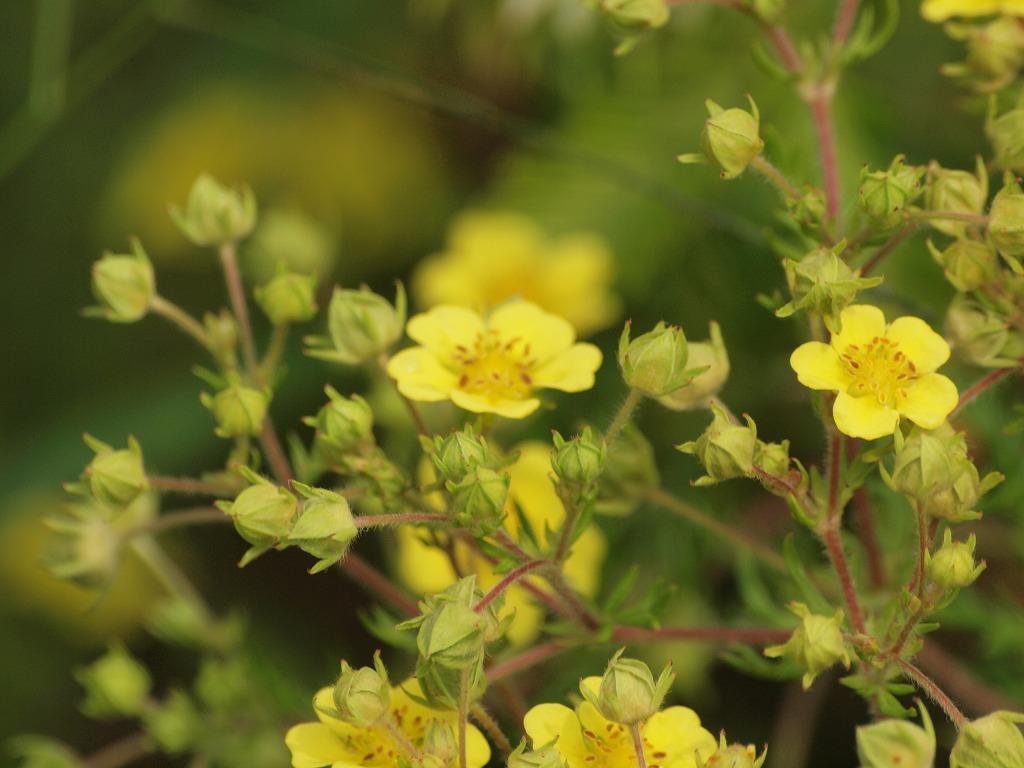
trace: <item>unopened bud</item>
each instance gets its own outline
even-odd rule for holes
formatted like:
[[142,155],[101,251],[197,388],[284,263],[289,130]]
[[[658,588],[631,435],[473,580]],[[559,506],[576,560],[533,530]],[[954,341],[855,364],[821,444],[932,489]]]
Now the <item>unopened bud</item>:
[[501,523],[505,515],[505,508],[510,480],[508,474],[501,474],[489,468],[477,466],[471,470],[457,484],[449,480],[445,485],[453,495],[455,511],[454,517],[457,522],[475,535],[485,534],[494,531]]
[[92,266],[92,288],[95,298],[100,302],[100,306],[84,309],[83,314],[90,317],[99,317],[115,322],[127,323],[137,321],[148,313],[156,293],[154,269],[139,240],[133,238],[131,242],[132,255],[121,255],[108,252]]
[[1019,273],[1023,271],[1019,259],[1024,253],[1024,192],[1018,182],[1009,180],[1013,177],[1007,175],[1006,182],[1003,187],[995,196],[990,207],[988,228],[989,236],[996,248],[1014,271]]
[[553,435],[554,449],[552,453],[551,464],[556,476],[563,482],[583,486],[595,483],[601,474],[606,456],[607,449],[602,439],[595,439],[590,429],[586,428],[582,434],[566,441],[557,431]]
[[63,743],[55,739],[33,735],[20,735],[9,739],[8,744],[9,748],[15,759],[17,768],[85,768],[88,763]]
[[953,542],[950,528],[946,528],[942,546],[934,553],[926,553],[926,570],[933,583],[946,590],[957,590],[972,584],[986,567],[985,561],[976,564],[974,554],[976,543],[976,536],[972,533],[965,542]]
[[257,215],[255,196],[249,187],[229,188],[207,174],[203,174],[192,185],[184,211],[174,205],[169,206],[172,219],[186,237],[199,246],[220,245],[236,242],[250,233],[255,226]]
[[689,342],[687,365],[694,369],[706,368],[703,372],[698,374],[685,386],[657,399],[661,404],[673,410],[686,410],[706,406],[709,398],[717,394],[728,378],[730,371],[730,363],[718,323],[712,321],[709,325],[710,340],[703,342]]
[[307,321],[314,317],[318,309],[315,298],[315,290],[318,280],[316,275],[305,275],[288,271],[282,265],[275,276],[266,284],[255,289],[255,299],[273,325],[279,325]]
[[[976,173],[960,170],[942,168],[935,160],[929,164],[926,178],[925,207],[929,212],[948,212],[968,214],[982,214],[988,199],[988,174],[983,160],[979,155],[976,159]],[[932,219],[928,222],[936,229],[946,234],[956,235],[964,231],[964,223],[956,220]]]
[[681,452],[696,455],[704,467],[707,475],[695,481],[694,485],[703,486],[739,477],[750,477],[753,472],[754,455],[757,445],[756,426],[749,416],[745,416],[746,426],[733,423],[725,411],[716,405],[712,405],[713,421],[697,441],[691,441],[677,447]]
[[923,167],[905,165],[905,155],[897,155],[886,171],[870,171],[866,165],[862,170],[859,197],[860,207],[869,217],[879,225],[886,228],[898,227],[905,219],[905,208],[922,193],[921,179],[925,171]]
[[1012,329],[1006,316],[997,313],[963,294],[957,294],[951,303],[946,316],[946,329],[951,339],[951,345],[962,359],[971,364],[990,367],[1018,366],[1020,356],[1024,356],[1024,337],[1017,331]]
[[638,660],[621,658],[624,649],[620,649],[612,658],[595,694],[591,688],[581,684],[580,691],[605,719],[626,725],[635,725],[643,722],[659,711],[663,700],[675,677],[670,664],[665,667],[656,682],[647,664]]
[[358,290],[336,288],[328,308],[328,337],[306,337],[307,355],[321,359],[348,364],[357,364],[375,359],[388,350],[402,337],[406,318],[406,299],[404,289],[399,282],[397,290],[395,305],[365,287]]
[[345,456],[363,446],[373,443],[373,413],[368,403],[356,394],[346,398],[328,384],[324,389],[330,401],[321,408],[315,417],[304,418],[303,422],[315,428],[313,448],[327,464],[337,464],[343,461]]
[[896,765],[902,768],[933,768],[936,748],[936,742],[934,730],[930,717],[925,707],[919,707],[924,728],[906,720],[888,719],[865,726],[861,726],[856,729],[857,752],[862,768],[891,768]]
[[627,385],[650,397],[666,395],[687,384],[701,370],[687,370],[688,346],[682,329],[659,322],[654,329],[631,340],[630,335],[631,324],[627,322],[620,337],[618,352],[618,361]]
[[838,662],[842,662],[845,668],[849,668],[851,660],[845,645],[841,628],[844,612],[840,609],[831,617],[812,614],[805,604],[794,602],[788,606],[790,611],[800,618],[801,622],[785,644],[764,648],[764,655],[770,658],[775,658],[785,655],[789,656],[807,670],[802,679],[804,689],[809,688],[816,676]]
[[1024,721],[1024,714],[1006,711],[998,711],[984,717],[969,722],[961,728],[956,742],[950,754],[950,768],[1024,768],[1024,736],[1017,724]]
[[90,665],[76,671],[75,678],[85,689],[85,698],[81,706],[82,711],[89,716],[101,718],[128,716],[140,714],[146,706],[151,684],[149,672],[121,646],[115,644],[105,654]]
[[977,89],[984,92],[992,92],[1002,88],[1014,80],[1024,64],[1024,31],[1015,15],[1003,14],[986,23],[972,24],[947,23],[943,28],[952,39],[965,41],[967,53],[966,62],[944,65],[941,69],[944,74],[955,77],[968,78],[977,82]]
[[859,291],[876,286],[882,282],[882,278],[862,278],[839,257],[846,247],[846,241],[842,240],[832,248],[820,248],[806,255],[799,262],[787,258],[784,262],[787,280],[793,300],[776,310],[776,316],[787,318],[799,310],[822,315],[827,326],[833,333],[842,331],[841,311],[854,302]]
[[239,565],[244,566],[288,536],[298,509],[297,498],[284,488],[276,485],[250,472],[246,475],[254,484],[243,490],[232,502],[216,501],[216,506],[232,518],[236,529],[243,539],[254,546],[243,557]]
[[761,768],[767,756],[767,747],[762,751],[761,756],[757,756],[755,746],[737,743],[728,744],[723,730],[720,734],[719,747],[703,764],[702,768]]
[[91,496],[112,510],[121,510],[149,488],[140,445],[134,437],[129,436],[127,449],[117,450],[87,434],[82,437],[96,455],[83,472],[78,483],[65,484],[66,490]]
[[509,754],[506,764],[507,768],[566,768],[566,762],[554,744],[546,744],[532,750],[526,750],[526,741],[522,740],[513,752]]
[[995,158],[994,162],[999,167],[1016,171],[1024,169],[1024,114],[1024,108],[1017,107],[997,116],[997,99],[994,94],[990,97],[989,108],[985,125],[985,133],[993,147]]
[[201,403],[213,413],[217,426],[214,431],[219,437],[226,438],[252,436],[259,434],[268,408],[270,397],[270,389],[257,389],[241,384],[236,380],[230,382],[213,395],[205,392],[200,395]]
[[679,155],[680,162],[702,162],[705,158],[722,169],[721,175],[722,179],[731,179],[741,174],[754,158],[762,154],[764,143],[759,134],[759,111],[753,99],[748,95],[751,111],[736,108],[724,109],[710,99],[704,101],[710,116],[706,122],[702,134],[704,156],[689,154]]
[[310,573],[317,573],[340,561],[346,553],[350,544],[358,532],[348,501],[333,491],[316,488],[294,481],[293,486],[305,499],[292,523],[286,539],[287,543],[296,546],[317,558],[318,562],[310,569]]
[[335,710],[326,713],[358,728],[369,728],[375,726],[387,717],[390,711],[390,684],[379,651],[374,654],[374,666],[354,669],[345,661],[341,661],[341,674],[333,689],[332,694]]
[[423,448],[430,456],[440,478],[456,483],[461,482],[469,472],[478,467],[496,469],[499,464],[491,451],[486,439],[481,435],[477,435],[470,424],[462,429],[444,437],[422,438],[421,443]]
[[947,279],[953,287],[962,292],[969,292],[992,282],[998,275],[999,261],[995,250],[987,243],[974,240],[969,240],[960,238],[940,253],[930,240],[926,241],[929,251],[936,262],[941,266]]
[[669,20],[669,10],[666,0],[591,0],[591,4],[601,12],[612,31],[624,38],[615,51],[616,55],[622,55],[629,52],[643,33],[663,26]]

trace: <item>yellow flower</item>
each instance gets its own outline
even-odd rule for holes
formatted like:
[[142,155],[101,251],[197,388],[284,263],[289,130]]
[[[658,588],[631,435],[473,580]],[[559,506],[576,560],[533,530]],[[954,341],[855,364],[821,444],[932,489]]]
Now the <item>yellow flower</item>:
[[601,351],[592,344],[575,343],[575,331],[569,322],[527,301],[514,301],[501,305],[485,318],[471,310],[451,305],[442,305],[410,319],[407,325],[407,334],[422,345],[400,351],[388,362],[387,371],[396,380],[399,391],[412,400],[432,402],[450,400],[459,407],[477,413],[491,412],[511,418],[523,418],[536,410],[541,401],[534,396],[535,389],[552,388],[568,392],[583,391],[593,386],[595,372],[602,362]]
[[[564,508],[550,479],[550,446],[537,440],[519,445],[520,458],[510,469],[509,515],[504,525],[514,540],[518,540],[518,521],[511,506],[516,503],[534,531],[540,533],[547,529],[558,530],[564,520]],[[415,592],[427,594],[443,591],[459,578],[446,551],[429,543],[426,530],[404,526],[397,530],[396,571],[399,579]],[[570,584],[588,598],[596,595],[599,585],[600,570],[608,545],[600,530],[592,526],[585,530],[576,541],[564,565],[564,572]],[[537,637],[545,618],[545,610],[525,587],[515,584],[504,591],[505,600],[500,616],[516,615],[505,636],[513,645],[526,645]],[[462,575],[476,574],[478,585],[486,591],[497,584],[502,577],[494,573],[490,563],[477,549],[457,538],[451,551]],[[543,585],[542,579],[530,579],[532,584]]]
[[809,342],[797,347],[789,360],[801,383],[812,389],[837,391],[833,414],[837,428],[846,435],[868,440],[894,433],[902,415],[925,429],[935,429],[945,421],[958,402],[958,392],[952,380],[933,372],[949,358],[950,350],[945,340],[918,317],[900,317],[887,326],[882,311],[871,305],[851,305],[841,313],[841,333],[832,333],[831,344]]
[[[630,768],[637,765],[637,756],[627,727],[604,719],[589,702],[584,701],[574,710],[560,704],[545,703],[533,707],[524,717],[524,727],[536,749],[556,739],[554,746],[572,768]],[[672,706],[655,714],[639,726],[647,764],[667,768],[700,768],[709,757],[716,752],[718,745],[712,734],[702,727],[698,715],[688,707]],[[600,683],[600,677],[588,677],[580,683],[597,693]]]
[[1024,0],[924,0],[921,7],[921,12],[924,18],[933,22],[941,22],[953,16],[977,16],[1001,13],[1012,15],[1024,16]]
[[[391,768],[399,763],[399,758],[410,758],[407,750],[384,725],[362,728],[354,726],[325,714],[322,709],[334,709],[333,687],[325,687],[316,694],[313,704],[320,722],[302,723],[291,728],[286,734],[285,741],[292,754],[292,768],[353,768],[357,766],[378,766]],[[413,748],[421,748],[428,723],[433,720],[456,727],[456,713],[430,709],[412,700],[403,688],[417,695],[421,694],[418,682],[412,678],[399,686],[391,689],[391,722]],[[490,748],[485,738],[475,726],[469,725],[467,729],[467,745],[468,764],[473,768],[482,768],[490,759]]]
[[606,327],[620,317],[621,303],[609,290],[612,273],[612,256],[605,243],[595,234],[579,233],[550,239],[527,217],[512,213],[472,211],[461,214],[451,226],[446,250],[424,259],[412,277],[412,292],[421,306],[430,307],[440,304],[453,304],[482,311],[515,297],[534,302],[549,312],[555,312],[570,321],[582,336]]

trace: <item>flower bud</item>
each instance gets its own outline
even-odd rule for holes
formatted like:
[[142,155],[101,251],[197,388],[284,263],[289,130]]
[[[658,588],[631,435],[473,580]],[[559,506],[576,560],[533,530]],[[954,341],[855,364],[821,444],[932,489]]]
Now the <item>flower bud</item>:
[[96,505],[82,504],[67,507],[62,515],[44,518],[44,523],[52,532],[42,556],[43,565],[57,578],[74,582],[86,588],[98,588],[109,584],[117,572],[123,553],[123,541],[118,529],[109,519],[109,512]]
[[595,483],[600,477],[607,453],[607,449],[602,439],[595,439],[590,429],[586,428],[582,434],[566,441],[557,431],[553,435],[554,449],[551,460],[552,469],[561,482],[581,486],[586,486]]
[[971,364],[988,367],[1017,366],[1020,357],[1024,356],[1024,338],[1021,333],[1013,329],[1005,316],[987,308],[965,295],[959,294],[951,302],[946,319],[946,330],[951,338],[952,345],[962,359]]
[[[988,199],[988,176],[984,161],[977,155],[976,160],[976,173],[960,170],[942,168],[936,161],[932,161],[928,167],[925,190],[925,208],[930,212],[949,212],[971,214],[982,214]],[[948,235],[958,235],[965,230],[964,222],[954,220],[932,219],[929,223],[936,229]]]
[[[702,134],[702,142],[705,158],[722,169],[721,175],[722,179],[731,179],[741,174],[753,159],[761,154],[765,144],[759,135],[759,111],[754,101],[748,94],[751,112],[738,108],[724,109],[709,99],[704,100],[710,117],[706,122]],[[685,154],[678,157],[681,162],[700,162],[704,159],[699,155]]]
[[101,305],[84,309],[83,314],[90,317],[101,317],[110,321],[128,323],[137,321],[147,314],[156,293],[154,269],[139,240],[131,239],[132,255],[119,255],[107,252],[92,266],[92,292]]
[[233,502],[217,501],[215,505],[232,518],[239,535],[253,546],[243,557],[239,565],[244,566],[288,536],[298,509],[297,498],[285,489],[257,476],[253,472],[246,475],[254,484],[240,492]]
[[465,670],[454,669],[419,658],[414,672],[424,694],[424,703],[436,709],[447,710],[457,710],[460,703],[464,683],[467,697],[471,703],[480,698],[487,688],[487,681],[482,658],[474,662]]
[[666,0],[591,0],[591,4],[599,10],[612,31],[625,38],[615,50],[615,55],[622,55],[629,52],[643,33],[663,26],[669,19],[669,12]]
[[213,395],[205,392],[200,395],[201,403],[212,412],[217,423],[214,433],[223,438],[253,436],[260,433],[270,400],[270,389],[259,390],[242,384],[236,379],[228,382],[226,386]]
[[223,185],[208,174],[201,174],[193,184],[184,211],[172,204],[170,208],[171,218],[185,236],[195,244],[201,246],[229,244],[238,241],[250,233],[255,226],[257,215],[255,195],[247,185],[234,189]]
[[210,727],[187,694],[180,690],[172,690],[168,697],[158,706],[147,709],[142,718],[146,733],[158,746],[161,750],[173,755],[186,753],[194,749]]
[[140,445],[133,436],[129,436],[127,449],[117,450],[85,433],[83,439],[96,455],[81,475],[79,482],[66,484],[64,488],[70,492],[91,496],[104,505],[114,510],[122,510],[149,488]]
[[840,254],[846,249],[846,241],[842,240],[832,248],[820,248],[806,255],[799,262],[787,258],[784,262],[787,280],[793,300],[776,310],[776,316],[787,317],[801,310],[822,315],[828,328],[834,332],[842,331],[841,318],[842,310],[853,303],[859,291],[881,284],[882,278],[862,278],[841,259]]
[[374,666],[353,670],[345,660],[341,661],[341,674],[333,689],[333,699],[336,711],[328,713],[333,716],[359,728],[370,728],[382,722],[390,713],[390,683],[378,650],[374,655]]
[[33,735],[20,735],[10,739],[8,743],[9,748],[15,759],[17,768],[84,768],[88,764],[83,759],[61,742],[54,739]]
[[764,648],[764,655],[770,658],[788,655],[807,670],[802,679],[804,689],[809,688],[816,676],[840,661],[848,670],[851,662],[841,631],[843,612],[840,608],[832,617],[811,614],[807,606],[801,603],[794,602],[789,604],[789,610],[800,618],[801,622],[785,644]]
[[968,292],[989,284],[998,277],[999,262],[995,250],[987,243],[962,238],[957,240],[944,251],[940,252],[933,244],[931,240],[926,241],[928,248],[935,261],[942,267],[947,280],[959,291]]
[[618,352],[618,359],[626,384],[647,396],[656,397],[670,393],[687,384],[700,370],[687,370],[687,342],[682,329],[659,322],[653,330],[630,341],[631,323],[627,322],[620,337]]
[[867,166],[862,167],[859,200],[861,209],[879,226],[890,229],[899,226],[904,220],[905,208],[923,192],[920,181],[926,170],[922,167],[905,165],[905,155],[897,155],[886,171],[870,171]]
[[656,682],[647,664],[638,660],[621,658],[624,647],[613,656],[602,678],[596,694],[589,687],[581,684],[580,691],[605,719],[625,725],[636,725],[645,721],[658,711],[675,677],[670,664],[665,667]]
[[233,314],[225,308],[218,313],[206,312],[203,318],[203,324],[211,347],[218,359],[224,363],[224,368],[231,369],[236,368],[236,350],[238,346],[240,336],[237,322]]
[[507,768],[566,768],[566,762],[554,744],[547,744],[533,750],[526,750],[526,743],[525,738],[507,758]]
[[374,443],[373,430],[373,413],[368,403],[356,394],[347,399],[328,384],[324,389],[330,401],[321,408],[315,417],[305,417],[303,423],[316,428],[313,447],[323,460],[332,465],[342,462],[345,456],[352,452],[358,452],[360,447]]
[[1022,268],[1018,259],[1024,255],[1024,194],[1019,183],[1009,181],[1009,175],[1003,188],[996,194],[990,207],[988,230],[990,239],[1013,270],[1020,273]]
[[724,730],[720,734],[720,741],[718,749],[704,762],[702,768],[761,768],[767,756],[767,747],[762,751],[761,756],[757,756],[755,746],[736,743],[729,745],[726,740]]
[[335,288],[328,310],[328,337],[306,337],[307,354],[313,357],[334,362],[357,364],[374,359],[386,352],[401,338],[406,320],[406,299],[404,289],[399,282],[394,306],[381,296],[364,287],[358,290]]
[[973,23],[969,24],[947,23],[943,28],[951,38],[966,42],[967,57],[965,62],[944,65],[941,69],[944,74],[955,77],[968,78],[976,82],[977,90],[985,92],[1000,90],[1014,80],[1024,64],[1024,32],[1014,14],[999,15],[987,23],[979,24]]
[[926,571],[933,583],[945,590],[957,590],[972,584],[986,567],[985,561],[976,565],[974,557],[976,538],[974,534],[970,535],[966,542],[953,542],[950,528],[946,528],[942,546],[934,553],[926,552]]
[[442,480],[460,483],[468,473],[479,467],[497,469],[499,465],[484,437],[475,433],[472,425],[466,425],[462,430],[454,432],[445,437],[421,438],[421,444],[425,452],[429,454],[439,476]]
[[807,232],[813,232],[819,229],[827,216],[828,212],[824,192],[817,188],[811,188],[806,185],[800,197],[787,197],[785,203],[790,218],[795,222],[800,225],[801,229]]
[[[437,719],[432,719],[427,722],[420,747],[421,753],[421,758],[427,761],[422,764],[422,768],[445,768],[457,764],[458,752],[458,744],[456,736],[451,724]],[[412,768],[417,768],[414,762]]]
[[307,321],[314,317],[318,309],[315,298],[315,290],[318,279],[316,275],[306,275],[290,272],[282,265],[275,276],[266,284],[255,289],[255,299],[273,325],[278,325]]
[[595,509],[600,513],[610,515],[626,515],[635,510],[646,497],[647,490],[658,485],[660,481],[652,447],[638,427],[630,421],[622,430],[609,447],[598,484],[598,495]]
[[969,722],[962,727],[950,755],[950,768],[1024,768],[1024,736],[1016,724],[1024,721],[1024,714],[1006,711],[998,711],[984,717]]
[[713,421],[698,440],[688,442],[676,448],[682,452],[697,456],[708,475],[695,481],[694,485],[703,486],[738,477],[750,477],[753,473],[753,463],[754,453],[757,446],[756,426],[749,416],[745,416],[746,426],[734,424],[724,410],[716,405],[712,405]]
[[291,527],[286,540],[289,545],[294,545],[317,558],[318,562],[310,569],[310,573],[318,573],[341,560],[358,532],[348,501],[337,493],[324,489],[313,488],[298,482],[293,482],[295,489],[306,499],[302,504],[297,515],[292,519]]
[[145,667],[136,660],[121,646],[113,644],[104,655],[88,666],[77,670],[73,676],[85,688],[85,698],[81,706],[82,712],[92,717],[103,718],[138,715],[146,708],[151,685],[150,677]]
[[888,719],[865,726],[861,726],[856,729],[857,752],[862,768],[891,768],[896,765],[902,768],[933,768],[936,748],[935,734],[930,717],[925,707],[919,707],[924,728],[906,720]]
[[710,340],[703,342],[689,342],[688,347],[688,364],[695,369],[706,368],[703,372],[698,374],[685,386],[657,399],[660,403],[672,410],[687,410],[706,406],[709,398],[717,394],[728,378],[730,371],[730,363],[718,323],[712,321],[709,325]]
[[231,614],[223,619],[212,619],[194,601],[183,598],[170,598],[159,603],[147,622],[147,630],[160,640],[187,648],[208,651],[223,656],[238,649],[244,641],[245,624],[237,614]]
[[478,466],[469,471],[462,480],[457,483],[449,481],[445,484],[454,497],[454,519],[460,525],[466,528],[475,536],[492,532],[500,525],[504,518],[510,478],[491,469]]
[[988,111],[984,131],[994,150],[994,162],[998,167],[1019,171],[1024,167],[1024,108],[1017,107],[997,116],[997,99],[994,94],[990,98]]

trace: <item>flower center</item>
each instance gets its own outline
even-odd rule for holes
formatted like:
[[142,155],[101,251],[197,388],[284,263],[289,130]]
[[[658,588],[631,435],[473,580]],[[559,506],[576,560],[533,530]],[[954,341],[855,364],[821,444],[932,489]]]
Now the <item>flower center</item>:
[[906,387],[918,377],[918,372],[915,366],[898,347],[898,343],[884,337],[877,336],[864,345],[849,344],[840,356],[852,380],[846,392],[855,397],[873,395],[883,407],[892,408],[897,396],[906,396]]
[[530,344],[517,337],[510,340],[502,340],[494,329],[478,333],[472,347],[468,348],[462,345],[456,347],[454,362],[459,374],[458,385],[460,389],[491,401],[506,400],[521,400],[529,397],[532,390],[530,371],[537,361],[531,356]]
[[[349,757],[354,760],[358,760],[361,765],[382,768],[398,765],[399,759],[408,757],[406,749],[386,727],[380,725],[369,728],[353,728],[349,734],[342,739]],[[423,738],[426,724],[420,716],[410,717],[405,706],[399,705],[391,711],[394,726],[414,745],[419,745]]]
[[[625,768],[639,764],[631,735],[626,727],[618,723],[608,721],[604,723],[603,732],[584,728],[583,735],[590,755],[587,759],[589,768]],[[661,768],[661,761],[668,757],[665,752],[654,749],[644,732],[645,727],[641,726],[641,736],[648,768]]]

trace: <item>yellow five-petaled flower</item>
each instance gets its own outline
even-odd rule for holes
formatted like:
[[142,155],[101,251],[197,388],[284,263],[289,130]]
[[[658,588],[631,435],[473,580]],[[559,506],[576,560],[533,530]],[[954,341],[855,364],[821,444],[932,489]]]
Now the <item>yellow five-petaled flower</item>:
[[951,379],[933,372],[951,356],[948,344],[920,318],[900,317],[887,326],[882,311],[871,305],[853,305],[842,311],[841,318],[842,332],[832,334],[831,343],[807,342],[792,352],[790,362],[801,383],[812,389],[837,391],[833,414],[838,431],[852,437],[871,439],[893,434],[902,416],[926,429],[935,429],[944,422],[958,402],[958,392]]
[[460,407],[475,413],[494,413],[511,418],[524,418],[541,405],[534,392],[545,387],[570,392],[583,391],[593,386],[595,372],[603,360],[600,350],[592,344],[575,342],[575,331],[569,322],[527,301],[513,301],[502,305],[485,317],[471,310],[451,305],[441,305],[409,319],[407,334],[421,345],[398,352],[388,363],[387,371],[396,380],[399,391],[408,398],[419,401],[451,401]]

